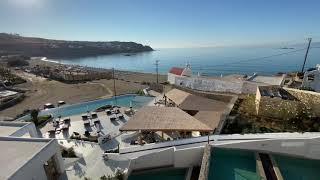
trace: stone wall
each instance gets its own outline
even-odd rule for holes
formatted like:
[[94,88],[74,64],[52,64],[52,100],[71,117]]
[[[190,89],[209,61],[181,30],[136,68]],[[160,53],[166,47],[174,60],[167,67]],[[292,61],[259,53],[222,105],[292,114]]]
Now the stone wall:
[[276,118],[281,119],[289,119],[294,118],[298,115],[302,113],[303,113],[304,107],[303,103],[296,101],[290,100],[286,100],[276,97],[270,98],[272,97],[267,97],[261,96],[258,111],[258,115],[263,116]]
[[211,145],[207,144],[204,149],[204,153],[203,155],[201,167],[199,176],[198,180],[207,180],[208,178],[210,166],[211,152]]
[[286,90],[292,95],[304,104],[313,111],[316,116],[320,117],[320,93],[309,91],[295,89],[289,88],[283,88]]
[[220,101],[227,103],[228,103],[235,97],[237,97],[237,95],[226,94],[213,92],[207,92],[196,90],[191,89],[180,86],[174,85],[173,87],[180,90],[190,93],[195,95],[204,97],[206,98],[215,100]]

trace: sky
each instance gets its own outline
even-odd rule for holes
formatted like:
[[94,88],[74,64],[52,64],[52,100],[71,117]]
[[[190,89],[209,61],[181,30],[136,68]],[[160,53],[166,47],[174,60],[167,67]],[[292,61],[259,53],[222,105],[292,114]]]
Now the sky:
[[305,42],[307,37],[320,38],[320,0],[315,0],[0,0],[0,32],[17,33],[21,35],[55,39],[72,40],[105,41],[132,41],[148,45],[154,48],[206,47],[261,45],[281,43],[296,43]]

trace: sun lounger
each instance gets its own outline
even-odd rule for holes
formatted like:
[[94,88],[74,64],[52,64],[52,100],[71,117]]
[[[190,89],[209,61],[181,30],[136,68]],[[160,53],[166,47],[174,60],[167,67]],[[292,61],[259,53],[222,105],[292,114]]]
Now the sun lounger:
[[119,109],[115,109],[114,112],[115,114],[119,114],[120,112],[120,110]]
[[101,121],[99,119],[95,119],[94,122],[95,123],[99,123]]
[[69,125],[68,124],[64,124],[61,128],[62,130],[66,130],[69,129]]
[[93,118],[97,118],[97,116],[98,118],[97,113],[91,113],[91,117]]
[[64,119],[63,120],[64,123],[68,123],[72,120],[70,118],[66,118]]
[[112,121],[116,120],[116,117],[114,116],[112,117],[110,117],[111,122]]
[[101,132],[101,129],[99,124],[96,124],[95,126],[97,130],[97,133]]
[[88,115],[84,114],[83,116],[82,114],[82,119],[85,120],[89,119],[88,118]]
[[120,118],[118,119],[124,119],[124,115],[122,114],[121,113],[118,117]]
[[110,110],[106,110],[106,114],[109,115],[113,114],[112,113],[112,111]]
[[90,121],[89,120],[86,120],[84,121],[83,122],[85,126],[87,125],[90,125]]
[[54,133],[56,130],[56,128],[51,128],[47,131],[50,133]]

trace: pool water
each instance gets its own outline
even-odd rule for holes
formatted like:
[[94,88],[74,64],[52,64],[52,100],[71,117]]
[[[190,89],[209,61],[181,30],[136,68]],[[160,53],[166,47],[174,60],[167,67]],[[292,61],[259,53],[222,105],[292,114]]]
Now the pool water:
[[153,170],[144,172],[134,173],[133,174],[129,176],[128,180],[184,180],[187,172],[187,169],[165,169],[161,170]]
[[[134,109],[138,109],[147,104],[154,99],[154,97],[140,96],[133,94],[126,94],[128,95],[123,95],[115,97],[91,101],[69,105],[65,105],[60,107],[55,108],[46,110],[42,110],[39,114],[39,116],[52,114],[55,117],[61,116],[62,117],[70,116],[80,114],[86,113],[88,111],[92,111],[102,106],[110,104],[111,105],[115,105],[123,107],[130,107],[130,104]],[[19,118],[25,120],[30,119],[30,115]]]
[[283,179],[288,180],[319,180],[320,178],[320,161],[318,160],[313,160],[294,157],[285,156],[279,155],[273,155],[274,158],[278,166],[283,177]]
[[259,180],[261,179],[256,170],[256,162],[255,157],[253,152],[248,151],[214,148],[211,154],[211,158],[208,179],[211,180]]

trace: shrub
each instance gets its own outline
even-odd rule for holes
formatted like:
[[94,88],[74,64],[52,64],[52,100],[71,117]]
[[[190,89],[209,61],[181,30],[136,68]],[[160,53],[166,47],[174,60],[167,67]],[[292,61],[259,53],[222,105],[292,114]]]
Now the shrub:
[[100,177],[100,180],[108,180],[108,178],[104,175]]
[[34,124],[37,125],[38,125],[38,118],[39,110],[38,109],[34,109],[30,111],[32,112],[30,114],[32,119],[31,119]]
[[144,90],[139,90],[135,93],[138,95],[144,96],[145,95],[143,91]]
[[42,116],[39,116],[38,119],[38,125],[40,125],[48,120],[53,116],[50,115],[46,115]]
[[62,147],[61,152],[62,157],[73,158],[77,157],[73,148],[71,147],[72,148],[64,149]]
[[27,66],[29,65],[29,62],[25,60],[21,59],[15,59],[13,60],[9,60],[7,63],[8,66],[11,67]]
[[124,180],[125,176],[124,176],[125,174],[122,170],[118,169],[116,169],[116,172],[114,176],[108,175],[109,176],[104,175],[99,178],[102,180]]

